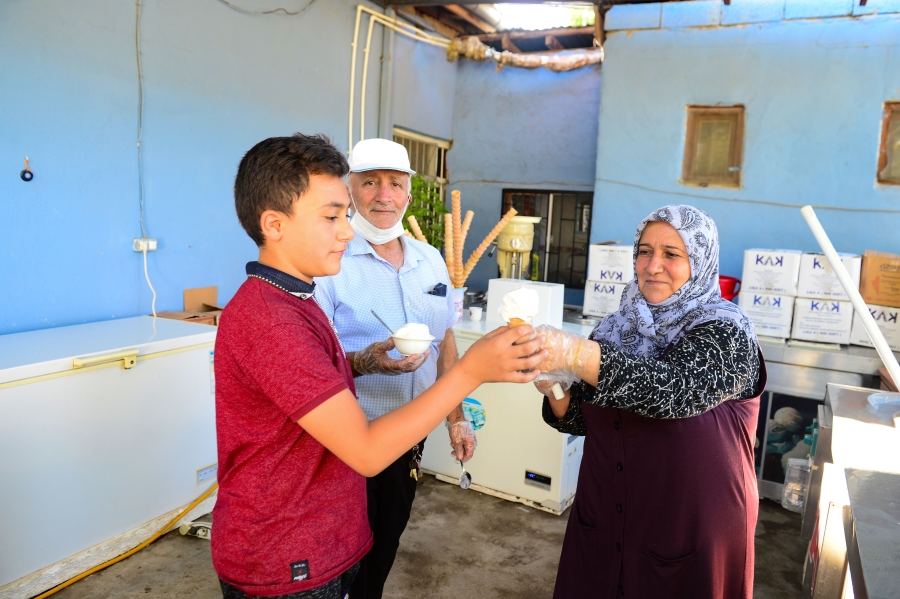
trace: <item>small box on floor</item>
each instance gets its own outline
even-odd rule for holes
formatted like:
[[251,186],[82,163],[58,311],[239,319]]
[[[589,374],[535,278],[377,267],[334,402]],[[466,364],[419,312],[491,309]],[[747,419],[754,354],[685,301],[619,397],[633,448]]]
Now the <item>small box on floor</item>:
[[[900,352],[900,308],[895,308],[873,305],[867,305],[870,312],[892,351]],[[863,324],[860,315],[854,312],[850,343],[852,344],[870,347],[874,346]]]
[[785,296],[745,292],[739,294],[738,299],[739,306],[750,319],[758,335],[785,339],[790,337],[795,298],[791,296]]
[[745,251],[742,276],[741,293],[752,292],[771,294],[796,296],[801,254],[801,250],[761,249],[749,249]]
[[866,250],[863,255],[860,283],[860,292],[865,302],[869,304],[892,307],[900,307],[900,255]]
[[[826,256],[822,254],[812,253],[803,253],[800,259],[799,279],[797,293],[799,297],[830,299],[849,301],[849,296],[845,291]],[[862,257],[858,255],[840,253],[839,256],[851,279],[855,288],[859,288]]]
[[583,313],[588,315],[604,317],[611,313],[616,312],[619,308],[622,294],[626,285],[589,280],[586,284],[583,309]]
[[626,284],[634,278],[633,263],[633,246],[624,246],[595,244],[590,246],[587,279],[591,281],[609,283]]
[[837,344],[849,344],[850,340],[853,316],[853,308],[850,302],[804,298],[796,298],[791,336],[792,339]]

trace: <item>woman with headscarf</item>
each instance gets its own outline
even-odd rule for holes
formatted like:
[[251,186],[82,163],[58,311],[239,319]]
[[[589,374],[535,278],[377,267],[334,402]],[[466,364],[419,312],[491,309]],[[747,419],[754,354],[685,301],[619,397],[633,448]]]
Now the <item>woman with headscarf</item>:
[[718,283],[719,244],[715,223],[703,212],[690,206],[672,204],[654,212],[638,225],[634,248],[635,277],[624,290],[619,311],[606,317],[587,339],[548,327],[537,328],[552,355],[539,366],[540,372],[578,378],[561,400],[552,399],[551,380],[535,384],[546,396],[542,417],[559,432],[586,436],[576,495],[567,527],[554,595],[554,599],[635,597],[653,599],[751,599],[758,500],[753,448],[760,396],[767,381],[753,326],[738,306],[721,298]]

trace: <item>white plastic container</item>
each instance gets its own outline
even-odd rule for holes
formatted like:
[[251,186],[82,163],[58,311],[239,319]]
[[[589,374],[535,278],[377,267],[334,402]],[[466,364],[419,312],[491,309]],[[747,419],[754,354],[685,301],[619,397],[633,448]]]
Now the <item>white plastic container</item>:
[[785,471],[785,480],[782,492],[782,506],[787,510],[799,513],[803,511],[803,506],[807,490],[810,467],[808,458],[790,458],[787,462],[787,467]]

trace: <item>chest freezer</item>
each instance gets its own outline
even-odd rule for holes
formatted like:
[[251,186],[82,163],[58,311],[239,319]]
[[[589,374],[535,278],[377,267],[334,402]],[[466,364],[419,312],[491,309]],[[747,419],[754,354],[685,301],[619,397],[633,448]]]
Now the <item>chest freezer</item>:
[[0,597],[27,597],[69,578],[52,579],[63,560],[83,562],[81,572],[96,564],[84,552],[190,503],[215,481],[216,446],[214,408],[213,347],[216,327],[148,317],[138,317],[0,336],[0,588]]
[[[465,466],[472,477],[472,489],[557,514],[561,513],[573,502],[583,450],[584,437],[558,433],[544,422],[541,415],[543,397],[532,384],[498,383],[482,385],[469,396],[481,402],[486,414],[486,423],[476,434],[478,444],[473,458]],[[428,436],[422,461],[423,470],[435,474],[439,480],[456,483],[461,472],[460,464],[452,457],[446,427],[442,424]],[[453,328],[460,356],[484,334],[500,325],[492,322],[463,320]],[[563,329],[587,336],[590,328],[564,322]]]

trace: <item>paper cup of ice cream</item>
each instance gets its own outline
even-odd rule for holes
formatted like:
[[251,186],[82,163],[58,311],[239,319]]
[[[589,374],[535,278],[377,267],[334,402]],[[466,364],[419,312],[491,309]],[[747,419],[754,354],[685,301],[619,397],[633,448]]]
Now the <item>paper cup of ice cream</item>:
[[406,356],[423,353],[428,350],[434,338],[430,333],[427,325],[415,323],[407,323],[395,332],[392,336],[396,349],[403,355]]

